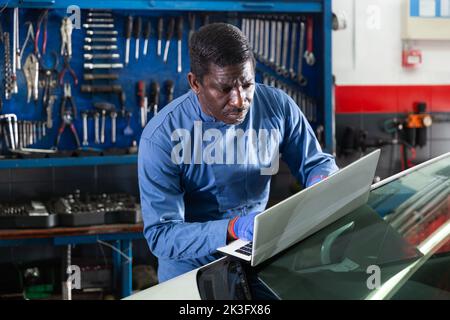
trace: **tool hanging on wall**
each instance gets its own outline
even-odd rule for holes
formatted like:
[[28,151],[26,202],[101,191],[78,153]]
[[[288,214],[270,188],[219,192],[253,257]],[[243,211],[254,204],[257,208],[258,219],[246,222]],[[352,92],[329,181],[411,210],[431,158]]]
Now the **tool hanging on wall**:
[[139,58],[139,48],[140,40],[142,25],[142,19],[141,17],[137,17],[135,20],[134,24],[133,35],[135,39],[135,59],[138,60]]
[[46,67],[45,65],[41,65],[40,71],[43,75],[44,79],[43,88],[43,94],[42,101],[43,107],[47,115],[47,120],[46,122],[47,128],[53,128],[53,122],[52,117],[53,106],[57,96],[52,94],[52,90],[57,87],[57,79],[58,73],[57,69],[59,64],[58,54],[54,51],[51,52],[54,58],[54,64],[50,67]]
[[67,56],[71,57],[72,55],[72,38],[71,40],[73,27],[71,20],[66,17],[62,19],[62,21],[60,30],[61,36],[61,55],[63,56]]
[[147,55],[148,49],[148,45],[151,34],[151,21],[150,18],[147,22],[143,32],[144,43],[143,52],[144,55]]
[[315,63],[315,57],[313,52],[313,48],[314,30],[313,31],[314,25],[314,21],[312,16],[308,16],[306,20],[306,29],[307,43],[307,47],[304,56],[306,61],[308,65],[313,66]]
[[182,48],[183,28],[183,21],[184,23],[183,17],[179,17],[177,23],[177,42],[178,56],[177,63],[178,61],[177,68],[177,72],[180,73],[182,72]]
[[[67,126],[69,127],[73,135],[78,148],[81,148],[79,137],[73,122],[77,117],[77,110],[75,102],[71,94],[71,88],[70,83],[64,83],[64,95],[61,102],[61,107],[60,109],[62,122],[55,140],[54,148],[57,149],[62,135],[64,131]],[[70,104],[70,107],[67,105]]]
[[191,38],[194,33],[196,29],[196,15],[194,13],[190,12],[189,11],[188,15],[190,30],[189,28],[188,41],[188,45],[190,42]]
[[63,68],[59,74],[59,81],[60,85],[63,85],[64,77],[66,72],[69,71],[69,72],[73,79],[75,86],[78,85],[78,78],[74,70],[71,68],[70,63],[70,57],[67,55],[65,55],[64,58],[64,63]]
[[304,77],[303,72],[303,58],[306,53],[304,50],[305,27],[305,23],[304,22],[300,22],[300,31],[299,52],[298,56],[297,75],[297,81],[298,81],[300,85],[305,86],[307,83],[307,79]]
[[29,103],[32,97],[35,102],[37,102],[38,98],[39,69],[39,59],[34,53],[30,53],[27,58],[23,67],[23,70],[25,75],[27,86],[27,103]]
[[168,59],[168,55],[170,46],[171,39],[173,35],[175,26],[175,20],[174,18],[170,18],[166,35],[166,41],[164,53],[164,57],[163,59],[164,63],[167,63]]
[[19,55],[18,47],[19,45],[18,40],[19,42],[19,10],[18,8],[14,8],[13,13],[13,45],[11,59],[12,57],[12,79],[13,93],[16,94],[18,93],[17,74],[17,63]]
[[[153,113],[153,116],[156,116],[158,112],[160,96],[160,86],[158,82],[156,81],[152,81],[151,85],[150,96],[151,105]],[[149,111],[148,109],[147,113]]]
[[94,108],[98,110],[101,114],[101,120],[100,139],[100,143],[103,144],[105,143],[106,120],[106,115],[114,112],[116,117],[117,115],[114,104],[107,102],[97,102],[94,104]]
[[42,52],[42,56],[46,54],[47,39],[47,35],[48,13],[48,9],[47,9],[42,11],[42,12],[39,16],[37,23],[36,32],[34,40],[34,44],[35,52],[34,52],[39,59],[41,58],[41,53],[39,49],[39,40],[42,28],[43,28]]
[[146,86],[145,81],[141,80],[138,82],[137,89],[137,95],[139,98],[140,118],[141,123],[141,127],[144,128],[147,122],[148,99],[146,95]]
[[158,20],[157,29],[157,56],[161,56],[162,50],[162,43],[163,25],[164,21],[162,17],[161,16]]
[[125,65],[128,65],[129,61],[130,46],[131,36],[133,25],[133,18],[132,16],[128,16],[126,21],[125,28],[125,37],[126,41],[125,54]]
[[168,104],[173,100],[174,96],[174,82],[171,80],[167,80],[165,84],[166,90],[167,100],[167,104]]
[[11,98],[14,93],[14,78],[12,69],[11,58],[10,40],[10,36],[9,32],[4,32],[3,34],[4,52],[4,71],[5,95],[5,99],[7,100],[11,99]]

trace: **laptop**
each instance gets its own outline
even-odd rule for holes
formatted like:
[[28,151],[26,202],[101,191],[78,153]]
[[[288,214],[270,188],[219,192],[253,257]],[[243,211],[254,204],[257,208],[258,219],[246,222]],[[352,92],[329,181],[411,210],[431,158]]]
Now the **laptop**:
[[325,179],[301,191],[259,214],[255,217],[254,226],[253,241],[235,240],[226,246],[218,248],[220,252],[251,262],[251,266],[256,266],[296,243],[304,239],[359,207],[367,202],[370,189],[374,176],[381,150],[378,149],[334,173]]

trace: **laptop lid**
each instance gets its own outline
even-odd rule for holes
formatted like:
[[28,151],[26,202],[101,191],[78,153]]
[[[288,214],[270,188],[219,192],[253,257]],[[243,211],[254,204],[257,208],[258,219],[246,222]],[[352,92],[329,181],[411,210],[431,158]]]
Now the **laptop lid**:
[[251,265],[255,266],[314,233],[342,217],[367,202],[368,197],[380,154],[380,150],[378,149],[373,152],[352,163],[316,184],[303,190],[263,212],[255,217],[253,243],[251,259]]

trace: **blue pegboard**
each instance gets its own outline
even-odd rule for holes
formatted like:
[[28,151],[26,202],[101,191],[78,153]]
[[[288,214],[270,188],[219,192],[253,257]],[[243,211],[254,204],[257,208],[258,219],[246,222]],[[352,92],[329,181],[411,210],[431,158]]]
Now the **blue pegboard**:
[[[148,19],[152,20],[152,33],[149,44],[149,52],[147,56],[142,56],[143,38],[139,39],[141,43],[140,58],[136,63],[134,59],[135,39],[131,37],[130,56],[130,64],[122,69],[116,69],[110,72],[119,74],[119,80],[108,82],[112,84],[120,84],[125,92],[127,97],[126,108],[133,113],[131,125],[134,132],[134,136],[126,136],[122,134],[127,122],[125,118],[117,117],[117,142],[113,145],[110,140],[111,124],[109,116],[106,122],[106,139],[104,144],[94,144],[94,119],[89,117],[89,147],[97,148],[105,150],[112,148],[127,148],[131,145],[133,140],[138,142],[142,129],[140,125],[137,91],[137,82],[143,79],[146,83],[147,94],[150,94],[150,85],[151,81],[158,81],[161,87],[160,102],[160,108],[166,104],[167,96],[164,91],[165,80],[173,80],[175,85],[174,98],[185,93],[188,89],[187,74],[189,70],[189,60],[187,42],[189,27],[188,15],[186,11],[124,10],[113,10],[115,22],[115,28],[118,32],[118,50],[114,51],[121,54],[120,63],[124,63],[125,42],[124,35],[125,21],[128,15],[135,17],[143,17],[143,27]],[[314,13],[316,66],[310,67],[304,64],[304,73],[308,78],[308,86],[297,88],[317,100],[319,107],[317,112],[318,122],[313,124],[314,128],[318,124],[325,124],[328,144],[330,131],[327,123],[324,105],[329,104],[324,93],[328,90],[328,83],[324,84],[324,75],[327,65],[331,65],[330,58],[321,56],[325,45],[322,25],[324,25],[322,13]],[[91,95],[80,91],[81,84],[89,84],[82,80],[85,29],[73,29],[72,39],[73,47],[73,54],[71,65],[78,75],[79,81],[79,86],[72,85],[72,94],[75,98],[78,109],[78,116],[75,124],[81,141],[82,138],[82,123],[81,112],[93,109],[93,103],[100,101],[105,101],[115,104],[116,110],[120,110],[119,96],[115,94],[101,95]],[[183,52],[183,73],[177,73],[177,44],[176,37],[172,38],[169,54],[169,63],[164,64],[161,57],[156,56],[156,37],[155,33],[159,16],[164,18],[166,28],[169,17],[184,17]],[[26,104],[26,86],[23,72],[18,71],[19,95],[15,95],[12,100],[5,101],[2,113],[17,113],[19,120],[33,120],[45,121],[46,117],[41,102],[36,105],[33,102]],[[61,38],[59,30],[62,18],[68,15],[65,8],[49,10],[47,54],[43,57],[46,64],[52,64],[51,51],[60,52]],[[31,147],[37,148],[52,148],[61,121],[60,114],[60,107],[62,92],[62,87],[58,87],[55,91],[58,96],[53,113],[54,126],[45,138]],[[24,42],[27,30],[24,26],[24,21],[31,21],[35,26],[41,9],[22,9],[20,11],[20,46]],[[216,21],[226,21],[240,26],[241,17],[251,13],[246,11],[239,13],[235,12],[209,13],[211,22]],[[70,132],[67,128],[58,147],[62,150],[71,150],[75,149],[75,143]],[[2,13],[2,23],[5,31],[12,32],[12,9],[8,8]],[[197,15],[196,28],[201,27],[203,12],[193,12]],[[81,10],[81,16],[82,24],[86,19],[88,10]],[[258,69],[271,73],[266,67],[260,64]],[[30,45],[24,55],[23,62],[31,49]],[[260,10],[272,11],[262,8],[254,8],[256,14]],[[257,81],[261,81],[261,74],[257,74]],[[320,7],[314,7],[314,12],[320,11]],[[316,6],[319,1],[313,1],[311,5]],[[64,80],[71,80],[67,73]],[[63,62],[60,55],[60,71]],[[163,35],[163,50],[166,43]],[[149,119],[153,115],[149,112]]]

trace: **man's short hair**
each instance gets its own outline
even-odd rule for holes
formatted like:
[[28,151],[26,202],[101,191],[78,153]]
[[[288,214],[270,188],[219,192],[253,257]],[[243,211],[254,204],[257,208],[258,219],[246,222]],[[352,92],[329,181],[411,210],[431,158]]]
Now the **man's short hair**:
[[240,29],[230,24],[222,23],[213,23],[201,27],[198,31],[193,34],[189,44],[190,50],[190,62],[191,72],[202,82],[204,75],[208,74],[210,64],[214,64],[222,68],[228,66],[241,64],[250,60],[254,67],[256,63],[253,53],[247,38]]

